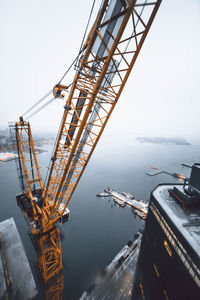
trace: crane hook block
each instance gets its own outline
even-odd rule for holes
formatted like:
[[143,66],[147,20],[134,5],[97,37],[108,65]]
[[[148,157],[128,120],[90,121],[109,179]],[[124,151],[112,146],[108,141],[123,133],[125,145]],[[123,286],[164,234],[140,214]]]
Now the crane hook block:
[[60,99],[64,98],[65,95],[61,93],[63,92],[61,91],[66,91],[68,87],[64,85],[58,84],[56,84],[53,89],[53,94],[55,98],[62,98]]

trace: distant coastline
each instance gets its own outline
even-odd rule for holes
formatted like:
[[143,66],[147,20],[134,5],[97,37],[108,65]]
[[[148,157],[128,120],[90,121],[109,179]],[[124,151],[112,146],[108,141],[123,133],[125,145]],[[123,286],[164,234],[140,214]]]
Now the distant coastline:
[[[7,129],[4,130],[0,129],[0,162],[5,162],[17,159],[18,157],[18,152],[17,145],[15,139],[14,142],[11,138],[9,130]],[[53,137],[52,135],[48,135],[42,134],[43,135],[35,136],[33,137],[34,141],[36,155],[41,153],[46,152],[48,151],[44,149],[44,146],[48,144],[52,144],[55,142]]]
[[192,145],[184,138],[172,138],[156,137],[136,137],[136,140],[140,142],[141,143],[151,143],[167,145]]

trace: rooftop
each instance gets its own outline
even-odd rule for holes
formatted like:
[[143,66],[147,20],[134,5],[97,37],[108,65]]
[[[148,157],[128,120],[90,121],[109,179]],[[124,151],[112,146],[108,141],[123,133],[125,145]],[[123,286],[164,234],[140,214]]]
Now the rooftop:
[[0,299],[4,299],[4,297],[11,300],[13,299],[28,300],[32,299],[37,293],[36,285],[24,250],[22,243],[13,218],[10,218],[0,223]]
[[183,208],[177,200],[169,194],[168,190],[173,188],[175,186],[183,191],[183,185],[166,184],[162,184],[155,188],[152,194],[156,200],[163,209],[172,223],[173,223],[184,239],[186,239],[188,243],[199,258],[200,254],[200,208],[188,208],[184,210]]

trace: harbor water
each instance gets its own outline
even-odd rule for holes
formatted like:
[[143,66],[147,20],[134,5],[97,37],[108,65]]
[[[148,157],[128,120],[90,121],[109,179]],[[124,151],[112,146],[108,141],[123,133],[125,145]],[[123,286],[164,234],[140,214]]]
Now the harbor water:
[[[182,173],[187,177],[190,173],[190,169],[180,165],[184,163],[191,164],[200,160],[200,143],[191,140],[191,145],[165,145],[146,143],[140,143],[131,136],[123,136],[103,136],[98,145],[82,177],[69,205],[71,213],[70,221],[61,226],[62,239],[62,249],[64,268],[64,299],[78,299],[82,293],[92,284],[99,273],[111,262],[113,258],[135,234],[140,229],[144,229],[144,221],[134,214],[129,207],[120,208],[110,197],[105,198],[95,197],[98,193],[103,192],[107,186],[118,192],[129,192],[137,199],[148,200],[151,190],[158,184],[164,182],[179,182],[178,179],[166,174],[162,174],[152,177],[144,173],[152,171],[152,166],[156,166],[158,169],[170,172]],[[43,299],[37,276],[37,258],[28,234],[28,227],[17,205],[15,195],[21,193],[15,161],[0,162],[0,222],[13,216],[19,232],[40,294],[35,299]],[[45,152],[38,154],[38,161],[44,179],[51,155],[52,147],[47,144]]]

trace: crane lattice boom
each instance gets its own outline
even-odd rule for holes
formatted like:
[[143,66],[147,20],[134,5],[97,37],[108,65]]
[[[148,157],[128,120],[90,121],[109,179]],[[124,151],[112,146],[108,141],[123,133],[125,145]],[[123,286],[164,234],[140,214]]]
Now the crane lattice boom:
[[[142,1],[110,1],[106,0],[103,4],[88,38],[83,55],[80,59],[74,82],[67,100],[61,126],[54,154],[52,158],[48,180],[44,196],[44,208],[47,212],[48,220],[45,226],[55,223],[60,216],[59,211],[60,204],[64,203],[64,211],[67,206],[84,170],[93,152],[111,114],[119,98],[144,41],[161,1],[140,3]],[[49,205],[53,200],[54,205],[49,213]]]
[[[18,203],[31,227],[38,256],[38,265],[45,284],[62,270],[62,258],[60,242],[60,234],[56,224],[68,220],[69,215],[68,204],[90,158],[101,136],[111,114],[121,94],[130,73],[133,67],[161,2],[161,0],[150,1],[146,0],[104,0],[101,6],[96,19],[87,39],[81,50],[81,54],[76,65],[76,74],[66,103],[56,144],[49,169],[47,184],[43,186],[31,133],[30,124],[21,118],[15,125],[15,130],[19,156],[19,168],[21,172],[23,194],[17,196]],[[61,293],[57,293],[59,285],[61,290],[63,286],[63,277],[61,276],[56,279],[55,291],[52,287],[46,291],[46,299],[60,299]],[[68,88],[60,83],[53,88],[54,97],[64,98],[62,92]]]

